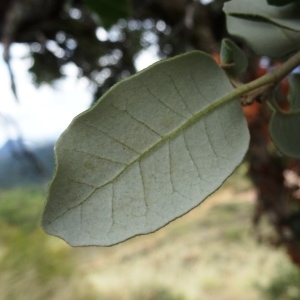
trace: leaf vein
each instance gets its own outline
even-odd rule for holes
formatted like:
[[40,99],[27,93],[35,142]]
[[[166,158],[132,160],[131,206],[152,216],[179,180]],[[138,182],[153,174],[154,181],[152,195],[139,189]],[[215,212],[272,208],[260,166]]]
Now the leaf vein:
[[188,146],[188,144],[186,140],[186,135],[184,131],[183,135],[184,143],[186,147],[188,153],[191,161],[192,161],[193,164],[196,169],[197,172],[200,180],[208,182],[207,180],[203,178],[197,165],[194,159]]
[[148,206],[146,193],[145,186],[145,181],[141,165],[141,164],[140,160],[138,163],[139,165],[139,169],[141,177],[143,190],[143,197],[146,208],[146,210],[148,210]]
[[160,103],[167,108],[177,115],[185,119],[186,120],[188,119],[183,115],[174,110],[173,108],[166,104],[163,100],[159,98],[148,88],[147,89],[148,93],[153,97]]
[[200,96],[204,101],[204,103],[208,103],[206,104],[210,105],[210,101],[208,101],[208,99],[206,97],[199,88],[194,77],[191,72],[189,72],[191,79],[192,82]]
[[152,132],[162,138],[163,136],[161,135],[153,129],[147,124],[140,120],[131,113],[130,112],[127,107],[126,110],[123,110],[115,106],[113,106],[114,108],[123,112],[126,112],[131,118],[139,123],[140,123]]
[[[204,117],[203,123],[204,121],[204,125],[205,133],[207,137],[210,147],[212,151],[212,152],[216,158],[217,160],[219,162],[219,159],[217,153],[216,153],[212,143],[211,138],[208,132],[206,123],[206,119]],[[218,163],[218,165],[220,164]]]
[[184,97],[181,95],[180,91],[177,86],[174,79],[173,79],[171,75],[168,74],[168,76],[173,84],[177,94],[178,94],[182,102],[186,109],[190,114],[190,115],[194,115],[193,114],[190,110],[185,100],[184,101]]
[[97,159],[101,160],[105,160],[109,162],[122,165],[126,166],[126,164],[119,161],[114,160],[106,157],[98,156],[95,154],[87,152],[82,150],[76,149],[72,148],[74,149],[66,149],[62,148],[60,149],[67,152],[71,152],[74,151],[80,153],[82,153],[86,155],[89,155],[96,158]]
[[134,149],[123,142],[118,140],[114,137],[110,135],[106,132],[100,129],[100,128],[88,123],[86,123],[84,124],[96,130],[97,131],[98,131],[109,138],[125,147],[132,151],[138,155],[141,153],[138,152]]

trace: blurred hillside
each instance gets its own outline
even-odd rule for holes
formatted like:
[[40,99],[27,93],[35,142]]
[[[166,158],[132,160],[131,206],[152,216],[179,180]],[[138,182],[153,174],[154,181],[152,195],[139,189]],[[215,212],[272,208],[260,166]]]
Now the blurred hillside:
[[[113,247],[92,247],[72,248],[60,239],[45,234],[40,227],[40,212],[44,204],[45,189],[37,188],[0,189],[0,300],[157,300],[262,300],[300,300],[299,271],[291,265],[285,253],[269,247],[265,244],[258,244],[253,237],[253,232],[248,229],[254,207],[255,191],[244,181],[242,192],[240,187],[243,180],[239,174],[233,176],[228,184],[208,199],[196,209],[153,234],[137,237]],[[233,182],[237,183],[232,187]]]
[[54,156],[53,151],[54,143],[49,143],[33,146],[24,145],[21,140],[8,140],[0,149],[0,188],[9,188],[17,186],[23,186],[42,185],[48,182],[52,175],[54,168]]

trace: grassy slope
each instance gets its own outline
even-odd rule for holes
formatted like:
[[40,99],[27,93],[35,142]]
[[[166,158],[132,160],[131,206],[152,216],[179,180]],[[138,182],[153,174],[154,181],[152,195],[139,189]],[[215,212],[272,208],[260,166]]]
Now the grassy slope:
[[[148,299],[147,295],[153,295],[149,299],[215,299],[220,300],[231,299],[261,299],[261,294],[257,286],[268,286],[272,276],[280,266],[288,263],[287,259],[281,252],[273,250],[261,245],[257,245],[249,229],[251,213],[253,206],[251,202],[243,202],[244,198],[249,198],[250,194],[233,195],[231,190],[226,189],[220,192],[207,202],[193,212],[152,235],[136,238],[113,248],[101,249],[85,249],[84,254],[89,253],[85,269],[86,274],[106,299]],[[165,293],[164,297],[158,293]]]
[[[46,300],[50,299],[121,300],[175,300],[214,299],[218,300],[233,299],[267,299],[274,289],[273,283],[277,281],[275,289],[283,285],[281,276],[274,278],[284,267],[289,275],[292,271],[287,257],[281,252],[256,243],[251,233],[250,221],[253,207],[254,193],[244,181],[237,181],[238,189],[232,189],[227,185],[198,208],[154,234],[135,238],[124,243],[110,248],[71,248],[62,241],[44,234],[38,226],[40,211],[43,205],[43,191],[33,189],[5,191],[0,191],[0,300]],[[300,300],[300,291],[294,286],[289,287],[289,282],[284,288],[284,296],[279,299]],[[295,273],[292,280],[300,273]]]

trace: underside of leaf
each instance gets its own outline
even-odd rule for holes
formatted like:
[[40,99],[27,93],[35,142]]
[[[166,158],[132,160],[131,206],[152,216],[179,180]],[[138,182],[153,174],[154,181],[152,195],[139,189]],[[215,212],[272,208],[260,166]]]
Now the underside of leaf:
[[273,24],[262,22],[257,22],[253,20],[244,19],[231,16],[227,16],[226,19],[228,31],[231,35],[235,36],[243,40],[259,55],[266,55],[272,57],[281,57],[294,51],[300,49],[300,32],[290,30],[281,28]]
[[272,139],[279,150],[284,156],[300,159],[300,136],[299,132],[300,124],[300,112],[292,114],[283,114],[275,112],[272,117],[270,124],[270,131]]
[[263,22],[267,23],[272,24],[278,27],[294,31],[300,31],[300,1],[294,1],[294,3],[289,4],[282,7],[279,7],[268,5],[267,1],[264,0],[260,1],[236,0],[229,1],[231,2],[226,2],[224,6],[224,12],[228,15],[234,16],[238,18],[246,19],[259,22]]
[[245,72],[247,68],[248,64],[248,62],[245,54],[244,53],[234,42],[227,38],[226,38],[222,40],[222,41],[220,53],[220,57],[222,66],[227,73],[231,76],[235,77]]
[[160,62],[130,78],[119,83],[106,93],[94,107],[75,118],[57,142],[55,149],[57,168],[54,178],[50,186],[42,222],[46,232],[62,238],[73,246],[96,245],[105,246],[115,244],[137,235],[153,232],[195,207],[220,186],[242,160],[248,147],[249,135],[245,119],[238,101],[222,102],[223,97],[232,91],[231,85],[222,69],[206,54],[196,51]]
[[226,13],[227,29],[230,34],[243,40],[259,55],[265,55],[273,57],[281,57],[294,51],[300,49],[300,2],[298,1],[282,7],[279,7],[268,5],[266,1],[231,0],[233,1],[226,2],[224,6],[224,12]]
[[300,136],[299,132],[300,124],[300,74],[295,74],[290,75],[289,80],[289,93],[288,98],[290,103],[290,107],[289,112],[274,111],[270,123],[270,132],[272,139],[274,143],[282,154],[289,157],[300,159]]

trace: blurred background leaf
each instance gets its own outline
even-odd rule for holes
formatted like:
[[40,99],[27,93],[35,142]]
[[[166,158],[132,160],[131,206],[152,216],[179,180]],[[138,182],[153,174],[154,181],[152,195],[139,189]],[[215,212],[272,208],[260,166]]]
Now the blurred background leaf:
[[102,0],[98,1],[92,0],[84,0],[84,3],[88,6],[95,12],[97,13],[100,18],[100,20],[104,27],[107,29],[111,27],[114,24],[120,19],[125,19],[129,17],[130,17],[130,12],[131,12],[128,0],[113,0],[115,1],[107,0]]
[[299,1],[300,0],[267,0],[267,2],[269,5],[280,6],[284,6],[289,4],[292,3]]

